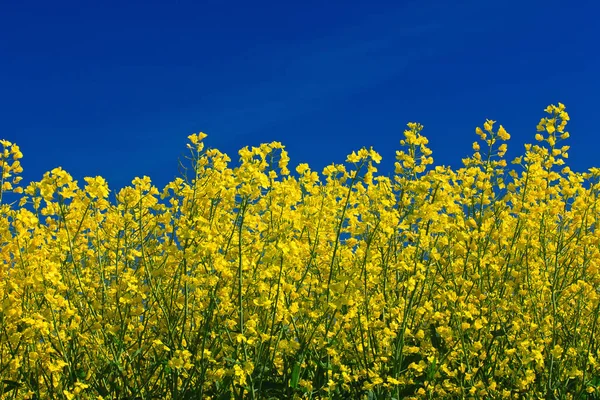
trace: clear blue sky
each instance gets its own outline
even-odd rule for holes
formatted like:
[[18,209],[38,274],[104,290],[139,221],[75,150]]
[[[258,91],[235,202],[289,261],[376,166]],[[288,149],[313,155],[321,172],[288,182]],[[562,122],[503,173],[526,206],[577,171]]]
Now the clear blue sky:
[[474,129],[488,118],[500,121],[511,135],[508,157],[521,154],[524,142],[533,142],[537,122],[548,104],[563,102],[572,117],[569,165],[578,172],[598,165],[598,130],[600,51],[599,6],[597,2],[519,1],[272,1],[25,1],[0,0],[0,136],[22,146],[25,182],[39,180],[44,172],[60,165],[82,183],[83,176],[103,175],[113,190],[128,185],[135,176],[149,175],[160,188],[178,175],[178,158],[186,155],[187,135],[201,131],[208,133],[207,146],[220,148],[236,160],[239,147],[277,140],[287,145],[292,165],[307,161],[318,171],[331,162],[342,162],[348,152],[371,145],[384,156],[381,172],[393,171],[394,154],[407,122],[422,122],[437,165],[461,166],[461,158],[471,153],[471,144],[476,138]]

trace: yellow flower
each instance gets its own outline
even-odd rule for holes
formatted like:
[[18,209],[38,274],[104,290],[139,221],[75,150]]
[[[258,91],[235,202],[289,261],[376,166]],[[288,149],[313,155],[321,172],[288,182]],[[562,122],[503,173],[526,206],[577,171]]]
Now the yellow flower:
[[361,159],[358,154],[355,153],[357,152],[352,152],[349,156],[348,154],[346,161],[352,163],[356,163],[360,162]]
[[560,358],[563,352],[563,348],[559,345],[555,345],[551,352],[552,356],[555,358]]
[[498,133],[498,135],[502,140],[506,141],[510,139],[510,135],[501,124],[500,126],[497,133]]
[[484,129],[489,132],[491,133],[493,128],[493,126],[496,121],[490,120],[486,120],[486,122],[484,124]]
[[376,152],[372,149],[370,151],[370,156],[373,161],[378,164],[381,162],[382,158],[380,154]]

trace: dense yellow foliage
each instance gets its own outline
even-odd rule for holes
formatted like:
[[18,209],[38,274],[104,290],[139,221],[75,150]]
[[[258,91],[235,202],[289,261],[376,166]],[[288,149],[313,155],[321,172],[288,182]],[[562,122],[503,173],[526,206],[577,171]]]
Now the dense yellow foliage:
[[557,145],[570,135],[564,130],[569,117],[562,104],[548,107],[538,126],[537,145],[526,145],[526,153],[512,162],[523,170],[506,172],[505,152],[510,134],[490,120],[475,130],[479,138],[463,168],[432,167],[431,151],[418,123],[407,126],[393,177],[377,176],[378,153],[365,148],[348,156],[346,165],[328,165],[320,175],[301,163],[291,176],[285,148],[278,142],[240,150],[240,165],[232,169],[228,156],[214,149],[204,150],[204,134],[189,136],[193,176],[174,180],[160,192],[147,177],[135,179],[110,202],[108,185],[102,177],[86,178],[83,188],[59,167],[25,188],[19,188],[21,155],[18,146],[2,140],[2,192],[22,193],[19,204],[0,204],[0,391],[7,398],[196,398],[554,398],[592,398],[600,388],[599,312],[600,294],[597,168],[580,175],[563,166],[569,147]]

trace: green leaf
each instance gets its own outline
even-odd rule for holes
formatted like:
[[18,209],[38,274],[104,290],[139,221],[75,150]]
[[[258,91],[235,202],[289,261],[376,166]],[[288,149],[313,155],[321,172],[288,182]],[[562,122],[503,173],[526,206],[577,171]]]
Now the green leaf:
[[2,380],[2,381],[4,388],[2,393],[6,393],[15,389],[16,389],[22,385],[19,382],[10,380]]
[[433,380],[436,370],[436,359],[434,358],[432,362],[429,366],[428,371],[428,379],[429,381]]
[[297,387],[300,376],[300,372],[301,368],[300,363],[296,362],[293,369],[292,374],[290,385],[292,388],[296,389]]

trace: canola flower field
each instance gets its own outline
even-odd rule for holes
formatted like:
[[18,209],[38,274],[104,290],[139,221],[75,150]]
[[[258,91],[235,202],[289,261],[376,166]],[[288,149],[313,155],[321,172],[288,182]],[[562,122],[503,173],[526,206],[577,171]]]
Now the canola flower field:
[[[504,158],[510,134],[489,119],[477,130],[472,154],[459,170],[435,166],[421,124],[409,123],[397,155],[393,176],[377,175],[380,154],[366,148],[348,155],[345,165],[328,165],[320,174],[301,163],[291,175],[288,154],[279,142],[239,150],[240,165],[231,168],[229,157],[215,149],[204,149],[205,133],[189,135],[190,169],[159,192],[148,177],[137,178],[110,202],[108,184],[102,177],[85,177],[83,187],[60,167],[45,174],[42,180],[21,188],[20,147],[3,139],[0,222],[0,399],[280,399],[589,399],[600,398],[600,234],[597,230],[600,168],[577,174],[565,165],[568,114],[561,104],[549,106],[537,127],[536,145],[526,145],[524,155],[509,162]],[[6,193],[18,199],[6,205]]]

